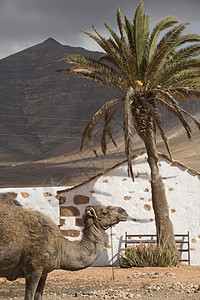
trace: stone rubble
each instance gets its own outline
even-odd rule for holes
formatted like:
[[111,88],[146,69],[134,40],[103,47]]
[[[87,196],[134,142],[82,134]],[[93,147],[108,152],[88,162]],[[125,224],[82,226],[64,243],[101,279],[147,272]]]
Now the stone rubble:
[[130,291],[132,290],[127,290],[109,289],[105,289],[107,290],[95,291],[80,293],[75,293],[74,297],[80,297],[92,299],[142,299],[142,298],[141,294],[137,293],[137,294]]
[[186,294],[184,293],[190,294],[199,293],[200,295],[200,285],[196,284],[186,283],[176,282],[178,283],[162,283],[143,287],[143,289],[144,289],[150,293],[152,292],[156,292],[162,290],[166,290],[175,292],[177,294]]
[[167,272],[164,273],[160,272],[135,272],[133,275],[134,278],[162,278],[171,277],[175,277],[175,274]]
[[145,294],[150,296],[152,298],[155,293],[162,292],[171,292],[178,295],[179,294],[187,294],[188,296],[193,295],[195,294],[200,296],[200,285],[196,284],[184,283],[179,282],[177,283],[161,283],[153,285],[146,285],[133,291],[133,290],[125,288],[120,286],[116,288],[108,288],[104,290],[96,290],[87,292],[75,293],[73,296],[75,297],[89,299],[143,299],[142,295]]

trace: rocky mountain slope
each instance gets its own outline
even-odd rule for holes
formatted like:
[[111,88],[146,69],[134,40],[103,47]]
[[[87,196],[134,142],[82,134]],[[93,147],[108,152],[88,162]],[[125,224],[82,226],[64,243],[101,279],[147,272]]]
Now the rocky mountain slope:
[[55,72],[56,69],[66,67],[66,63],[57,61],[67,53],[77,53],[86,56],[97,58],[101,55],[101,53],[88,51],[82,48],[76,48],[62,45],[50,38],[42,43],[10,56],[4,59],[0,60],[0,103],[1,107],[0,136],[0,161],[22,161],[28,159],[39,159],[46,153],[59,146],[65,144],[63,151],[67,152],[75,147],[76,142],[88,120],[103,103],[108,99],[115,96],[115,92],[99,86],[93,83],[77,77],[69,76]]

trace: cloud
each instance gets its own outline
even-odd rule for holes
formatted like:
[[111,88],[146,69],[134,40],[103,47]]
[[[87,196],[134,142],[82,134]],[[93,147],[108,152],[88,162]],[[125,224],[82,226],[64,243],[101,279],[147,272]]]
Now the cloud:
[[[43,41],[49,37],[52,37],[64,44],[68,44],[74,46],[83,46],[92,49],[98,49],[94,42],[88,39],[88,37],[81,33],[80,30],[92,31],[91,26],[93,24],[105,35],[105,29],[101,21],[106,21],[112,28],[116,29],[116,10],[119,5],[123,15],[127,15],[131,20],[139,1],[133,0],[44,0],[0,0],[0,37],[1,41],[0,58],[25,48]],[[198,0],[144,0],[144,12],[149,13],[153,24],[154,24],[163,17],[167,15],[176,15],[180,21],[189,21],[195,25],[191,25],[191,32],[194,27],[197,33],[200,33],[200,23],[199,19],[200,1]]]

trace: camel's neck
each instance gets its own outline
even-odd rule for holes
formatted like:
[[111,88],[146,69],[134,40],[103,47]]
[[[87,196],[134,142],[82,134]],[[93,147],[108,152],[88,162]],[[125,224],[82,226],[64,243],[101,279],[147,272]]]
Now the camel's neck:
[[104,243],[105,233],[103,229],[99,228],[93,225],[88,228],[84,229],[82,240],[77,242],[72,242],[68,240],[63,237],[61,244],[61,261],[60,268],[67,270],[78,270],[83,269],[93,264],[94,261],[99,257],[102,252],[104,247]]

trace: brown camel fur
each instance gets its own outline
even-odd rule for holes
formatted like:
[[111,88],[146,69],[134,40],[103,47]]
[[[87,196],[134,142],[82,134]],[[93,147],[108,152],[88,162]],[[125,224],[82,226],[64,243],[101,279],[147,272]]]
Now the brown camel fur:
[[126,221],[128,216],[125,210],[119,207],[109,206],[105,208],[97,206],[86,208],[84,218],[85,227],[83,231],[83,236],[80,242],[72,242],[66,239],[61,233],[57,225],[49,218],[40,212],[24,208],[7,194],[0,194],[0,277],[5,277],[9,280],[14,280],[20,277],[25,277],[25,300],[41,300],[47,276],[47,274],[55,269],[73,270],[78,270],[83,269],[91,265],[99,256],[103,251],[105,240],[105,230],[121,221]]

